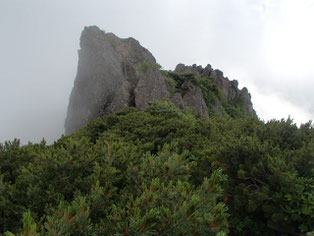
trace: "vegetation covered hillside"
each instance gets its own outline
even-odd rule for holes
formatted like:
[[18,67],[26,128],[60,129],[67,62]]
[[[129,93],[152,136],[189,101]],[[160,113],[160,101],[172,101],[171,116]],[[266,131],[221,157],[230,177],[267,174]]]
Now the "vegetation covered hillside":
[[[198,118],[189,112],[183,112],[167,100],[152,104],[146,111],[140,111],[135,108],[127,108],[115,115],[97,119],[71,135],[62,137],[52,145],[48,146],[44,143],[21,146],[17,140],[0,145],[0,230],[5,235],[179,235],[278,235],[282,234],[301,235],[314,230],[314,128],[311,122],[302,125],[298,128],[291,119],[264,123],[256,117],[229,115],[214,116],[209,119]],[[241,109],[231,111],[236,115]]]

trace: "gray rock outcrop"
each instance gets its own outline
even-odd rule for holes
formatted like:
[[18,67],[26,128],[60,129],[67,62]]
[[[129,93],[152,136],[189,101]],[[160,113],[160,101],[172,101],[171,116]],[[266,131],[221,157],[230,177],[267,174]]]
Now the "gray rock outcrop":
[[176,105],[176,106],[182,110],[186,109],[187,108],[194,110],[195,113],[199,116],[208,119],[209,117],[209,113],[208,109],[204,100],[202,91],[200,87],[195,85],[190,81],[186,81],[182,86],[186,89],[186,93],[183,94],[178,92],[174,94],[170,97],[171,102]]
[[[110,115],[126,107],[131,106],[144,110],[154,101],[167,98],[171,100],[175,105],[181,109],[189,108],[194,110],[200,117],[209,118],[209,109],[204,100],[202,90],[198,84],[188,80],[179,85],[184,91],[169,92],[169,86],[165,81],[166,77],[162,74],[158,65],[152,54],[146,49],[140,45],[138,41],[133,38],[121,39],[111,33],[106,33],[95,26],[89,27],[85,27],[81,35],[80,42],[79,59],[77,73],[72,91],[70,97],[66,120],[65,121],[65,133],[70,134],[74,132],[82,126],[98,117]],[[253,115],[254,111],[252,106],[250,94],[246,88],[239,90],[237,81],[229,81],[229,79],[224,77],[222,72],[218,70],[213,70],[209,64],[205,68],[196,65],[186,66],[183,64],[178,64],[175,70],[176,73],[191,73],[198,77],[207,77],[220,87],[224,95],[228,101],[239,99],[245,103],[248,115]],[[214,106],[217,111],[222,113],[222,106],[219,100]]]
[[186,86],[187,90],[187,93],[183,96],[183,100],[186,108],[187,107],[195,110],[200,117],[203,117],[207,119],[209,118],[209,114],[208,109],[204,100],[201,88],[200,87],[193,84],[193,83],[189,81],[183,86]]
[[156,61],[152,54],[146,49],[140,45],[138,41],[132,38],[121,39],[111,33],[105,33],[95,26],[86,27],[81,35],[80,44],[78,68],[77,74],[70,97],[67,115],[65,123],[65,133],[69,134],[90,121],[100,116],[113,114],[118,111],[128,106],[135,106],[142,110],[146,109],[152,101],[158,100],[169,96],[163,77],[156,66]]
[[197,77],[205,77],[209,76],[212,72],[213,70],[211,66],[211,65],[208,64],[204,69],[202,66],[199,65],[198,67],[196,64],[194,64],[191,66],[187,66],[181,63],[177,65],[175,69],[175,72],[180,73],[192,73]]
[[[195,64],[191,66],[187,66],[183,64],[178,64],[176,67],[175,72],[180,73],[193,73],[197,77],[208,77],[212,79],[214,83],[220,87],[223,92],[224,96],[229,102],[236,99],[240,99],[246,109],[248,115],[252,117],[255,113],[253,108],[251,100],[251,96],[248,92],[247,87],[240,90],[238,88],[238,81],[234,80],[230,81],[227,77],[224,77],[223,72],[219,70],[213,70],[209,64],[204,68]],[[217,111],[221,110],[221,105],[218,100],[216,107]]]

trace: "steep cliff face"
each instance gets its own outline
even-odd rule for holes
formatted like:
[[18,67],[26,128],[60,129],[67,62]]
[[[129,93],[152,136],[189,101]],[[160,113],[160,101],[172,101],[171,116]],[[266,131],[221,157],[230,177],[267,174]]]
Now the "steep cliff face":
[[[146,49],[140,45],[138,41],[132,38],[121,39],[111,33],[105,33],[95,26],[85,27],[81,35],[78,67],[77,74],[70,97],[67,115],[65,123],[65,133],[68,134],[72,133],[85,124],[98,117],[113,114],[122,109],[128,106],[134,106],[144,111],[153,101],[164,99],[169,99],[181,109],[190,108],[194,110],[200,117],[209,118],[211,112],[204,98],[202,85],[187,80],[180,84],[184,91],[172,93],[173,88],[166,83],[167,77],[160,68],[152,54]],[[237,99],[244,101],[248,115],[253,115],[254,111],[252,107],[250,96],[246,88],[239,91],[237,81],[230,81],[223,76],[222,72],[212,69],[210,65],[204,68],[195,65],[191,66],[186,66],[180,63],[173,73],[183,74],[192,74],[196,78],[209,78],[221,88],[225,97],[230,101]],[[219,99],[213,104],[216,108],[216,113],[224,113]]]
[[147,108],[152,101],[168,97],[168,92],[163,78],[156,64],[156,60],[150,52],[144,48],[134,38],[121,39],[110,33],[105,33],[95,26],[86,27],[82,33],[80,41],[79,59],[77,75],[74,83],[74,87],[71,93],[65,125],[65,130],[66,134],[72,133],[80,127],[90,121],[100,116],[113,114],[118,111],[128,106],[135,106],[143,110]]

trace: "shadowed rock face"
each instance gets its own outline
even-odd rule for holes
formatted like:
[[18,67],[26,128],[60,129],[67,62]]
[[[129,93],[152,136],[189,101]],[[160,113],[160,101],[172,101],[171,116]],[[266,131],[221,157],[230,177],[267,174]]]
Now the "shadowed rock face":
[[[106,33],[95,26],[85,27],[81,35],[80,42],[79,59],[77,73],[72,91],[70,97],[66,120],[65,121],[65,133],[70,134],[74,132],[82,126],[98,117],[113,114],[122,109],[128,106],[134,106],[144,111],[153,101],[168,98],[181,109],[190,108],[194,109],[198,115],[205,118],[209,117],[208,109],[204,100],[201,88],[189,81],[182,85],[187,89],[186,94],[176,93],[170,97],[164,78],[159,69],[155,59],[149,51],[140,45],[138,41],[132,38],[121,39],[111,33]],[[246,88],[239,90],[237,81],[230,81],[224,77],[221,71],[212,69],[209,64],[204,68],[195,65],[191,66],[187,66],[180,64],[176,67],[175,72],[182,73],[192,73],[198,77],[210,77],[222,88],[223,92],[227,99],[241,98],[247,104],[249,116],[254,114],[250,96]],[[220,104],[217,104],[217,109],[219,110]]]

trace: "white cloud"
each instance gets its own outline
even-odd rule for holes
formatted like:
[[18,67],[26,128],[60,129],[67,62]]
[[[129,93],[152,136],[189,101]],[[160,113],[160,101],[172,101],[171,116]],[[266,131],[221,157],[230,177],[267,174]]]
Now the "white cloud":
[[263,114],[261,117],[263,120],[268,121],[272,119],[277,119],[279,120],[283,118],[286,119],[290,117],[299,125],[308,121],[312,119],[311,114],[298,106],[284,99],[282,99],[280,95],[273,93],[269,94],[265,93],[261,93],[252,86],[250,88],[251,93],[254,95],[252,99],[255,108],[259,113]]
[[291,76],[292,73],[297,73],[297,75],[305,78],[310,79],[310,75],[313,75],[314,69],[313,65],[314,57],[314,49],[313,45],[314,39],[314,30],[313,26],[314,18],[314,8],[310,8],[306,7],[306,1],[297,1],[287,0],[285,1],[280,1],[281,4],[277,13],[277,17],[273,17],[269,18],[265,25],[264,32],[264,45],[265,57],[269,59],[268,64],[271,70],[283,76]]

